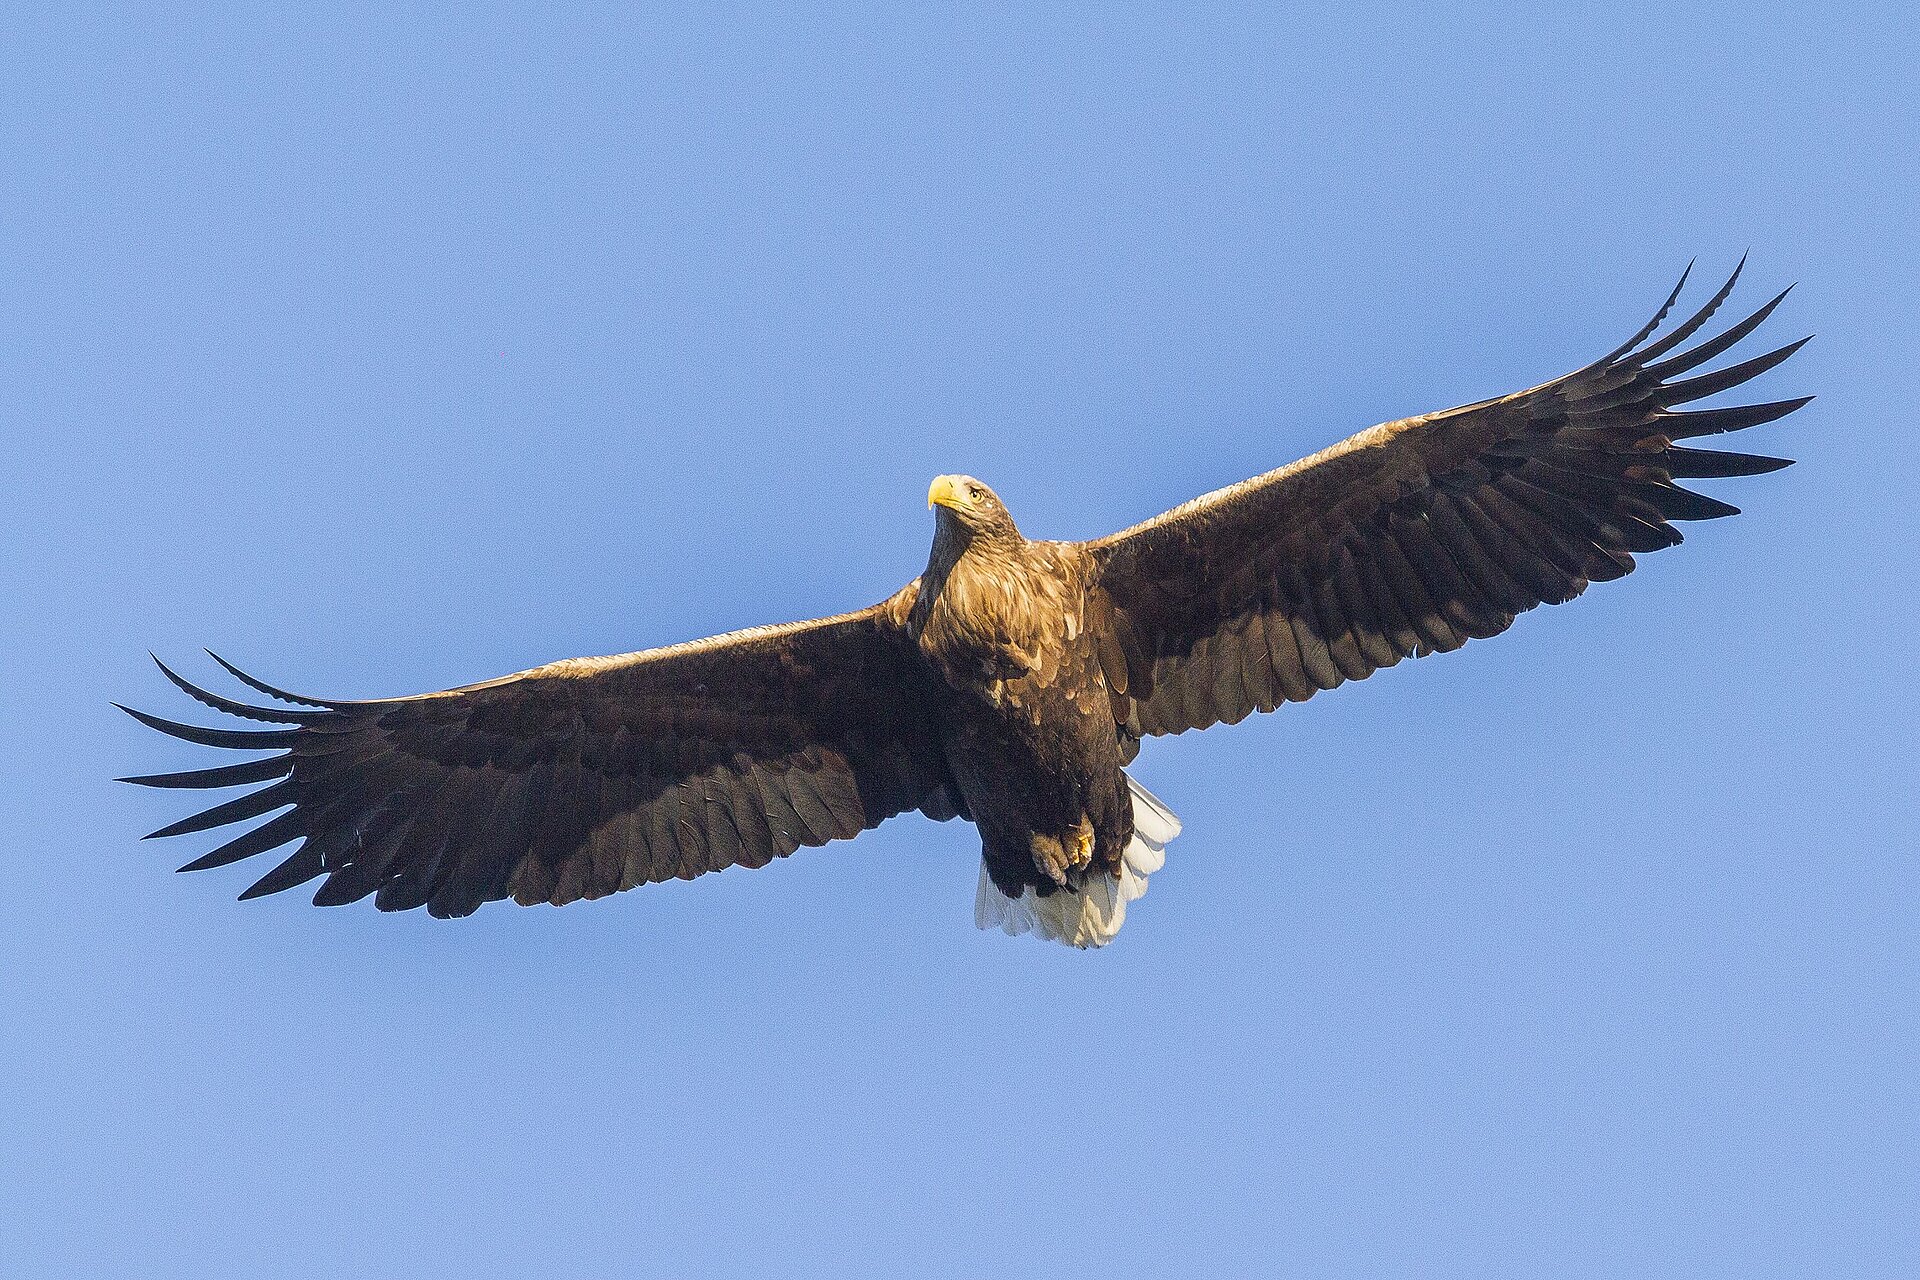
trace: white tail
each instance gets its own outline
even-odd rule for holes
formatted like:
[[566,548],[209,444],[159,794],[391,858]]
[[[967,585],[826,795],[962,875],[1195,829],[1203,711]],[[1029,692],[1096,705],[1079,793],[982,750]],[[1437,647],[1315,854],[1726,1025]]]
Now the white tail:
[[1043,898],[1027,887],[1018,898],[1010,898],[994,885],[983,861],[976,896],[975,911],[976,925],[983,929],[999,928],[1009,935],[1033,932],[1040,937],[1080,948],[1099,947],[1111,942],[1125,922],[1126,904],[1146,893],[1148,877],[1164,865],[1166,845],[1181,831],[1181,822],[1164,804],[1129,776],[1127,780],[1133,810],[1134,834],[1124,850],[1121,876],[1117,879],[1101,874],[1090,874],[1078,892],[1061,890]]

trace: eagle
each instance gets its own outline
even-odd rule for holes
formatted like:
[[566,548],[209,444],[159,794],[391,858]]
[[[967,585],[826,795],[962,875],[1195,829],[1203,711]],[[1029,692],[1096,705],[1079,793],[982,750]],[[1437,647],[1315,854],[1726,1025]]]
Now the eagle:
[[1677,482],[1770,473],[1790,460],[1680,444],[1781,419],[1812,398],[1680,410],[1772,370],[1808,339],[1708,372],[1695,371],[1748,337],[1777,308],[1786,291],[1716,336],[1688,345],[1733,291],[1740,268],[1690,318],[1661,334],[1692,266],[1649,322],[1604,358],[1527,391],[1375,426],[1296,463],[1211,493],[1113,535],[1086,542],[1030,540],[989,485],[963,474],[935,477],[926,497],[936,519],[925,569],[887,600],[854,612],[614,656],[570,659],[446,691],[375,700],[329,700],[288,693],[209,655],[270,707],[203,690],[155,659],[168,680],[213,711],[274,728],[202,727],[122,707],[141,723],[199,746],[272,753],[214,767],[122,779],[152,788],[214,789],[266,784],[151,833],[166,838],[267,818],[181,869],[202,870],[296,846],[239,896],[248,899],[320,880],[313,901],[462,918],[492,900],[561,905],[646,884],[768,861],[854,835],[905,812],[971,820],[982,840],[975,923],[1087,948],[1112,941],[1181,823],[1128,773],[1145,738],[1231,723],[1507,629],[1520,614],[1630,573],[1635,555],[1679,544],[1676,522],[1727,517],[1738,509]]

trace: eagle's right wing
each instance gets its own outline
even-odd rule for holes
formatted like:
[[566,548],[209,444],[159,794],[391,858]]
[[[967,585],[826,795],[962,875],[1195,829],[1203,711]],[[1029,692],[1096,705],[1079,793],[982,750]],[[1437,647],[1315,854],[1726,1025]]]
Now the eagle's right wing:
[[1681,350],[1730,293],[1739,270],[1698,314],[1646,346],[1681,290],[1629,342],[1591,365],[1541,386],[1497,399],[1377,426],[1298,463],[1208,495],[1088,546],[1112,609],[1129,680],[1127,722],[1136,734],[1178,733],[1302,699],[1416,654],[1456,649],[1469,638],[1497,635],[1523,610],[1576,597],[1589,583],[1622,577],[1633,568],[1632,554],[1677,544],[1682,537],[1670,522],[1732,515],[1738,509],[1680,486],[1679,479],[1757,474],[1788,465],[1782,459],[1681,447],[1677,441],[1751,427],[1783,417],[1812,398],[1680,412],[1673,409],[1743,384],[1790,356],[1806,339],[1714,372],[1685,376],[1743,339],[1774,310],[1784,293],[1717,337]]
[[182,869],[218,867],[301,840],[294,852],[241,896],[258,896],[325,876],[315,903],[343,904],[372,894],[383,911],[425,906],[436,916],[461,916],[494,899],[561,904],[672,877],[686,878],[734,864],[759,866],[798,847],[849,837],[907,809],[951,818],[958,808],[937,736],[931,682],[901,624],[912,587],[885,604],[841,617],[745,631],[637,654],[561,662],[443,693],[374,701],[323,701],[286,694],[228,667],[234,676],[288,706],[255,708],[203,691],[161,666],[178,686],[216,711],[294,727],[250,731],[189,726],[129,711],[155,729],[202,745],[282,753],[217,768],[126,779],[149,786],[207,788],[262,782],[271,784],[153,833],[162,836],[200,831],[288,809]]

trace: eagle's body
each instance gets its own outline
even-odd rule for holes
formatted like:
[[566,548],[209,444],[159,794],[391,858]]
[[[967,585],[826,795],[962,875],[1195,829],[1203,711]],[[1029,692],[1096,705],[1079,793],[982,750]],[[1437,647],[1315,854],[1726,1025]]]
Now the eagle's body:
[[1758,327],[1781,298],[1715,337],[1683,349],[1731,291],[1732,279],[1696,315],[1650,342],[1680,291],[1626,345],[1569,375],[1513,395],[1374,427],[1310,458],[1195,500],[1107,538],[1081,543],[1026,540],[993,492],[967,476],[938,477],[928,499],[940,511],[925,571],[883,603],[857,612],[607,658],[572,659],[456,690],[368,702],[304,699],[227,669],[283,707],[244,705],[165,674],[216,711],[293,727],[250,731],[189,726],[134,712],[144,723],[202,745],[281,752],[235,765],[130,779],[151,786],[194,788],[270,784],[154,833],[178,835],[281,812],[185,868],[215,867],[299,841],[243,898],[323,878],[314,900],[461,916],[494,899],[558,904],[774,857],[851,836],[905,810],[975,822],[983,845],[976,922],[1089,947],[1111,941],[1180,823],[1126,774],[1143,738],[1231,722],[1507,628],[1518,614],[1629,573],[1635,554],[1679,543],[1673,522],[1734,514],[1734,508],[1679,486],[1677,479],[1759,474],[1788,464],[1776,458],[1682,447],[1678,441],[1772,422],[1804,400],[1677,411],[1771,369],[1801,344],[1687,377]]
[[942,745],[959,793],[981,834],[984,865],[993,885],[1011,900],[1030,888],[1038,898],[1083,885],[1090,874],[1119,880],[1132,827],[1122,739],[1101,653],[1116,654],[1108,612],[1094,605],[1088,554],[1076,544],[1026,541],[985,486],[964,476],[949,480],[956,495],[976,492],[987,509],[978,520],[957,495],[952,509],[943,506],[930,565],[917,582],[906,628],[943,687]]

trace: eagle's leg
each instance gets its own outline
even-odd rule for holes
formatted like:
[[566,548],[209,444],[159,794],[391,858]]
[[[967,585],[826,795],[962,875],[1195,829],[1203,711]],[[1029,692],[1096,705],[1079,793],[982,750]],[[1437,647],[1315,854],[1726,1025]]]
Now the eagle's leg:
[[1090,818],[1084,815],[1063,843],[1071,865],[1076,868],[1085,867],[1091,863],[1096,844],[1094,828]]
[[1083,814],[1076,825],[1059,837],[1034,833],[1028,841],[1036,869],[1049,881],[1056,885],[1067,885],[1070,873],[1084,868],[1091,864],[1095,847],[1095,832],[1091,819]]

